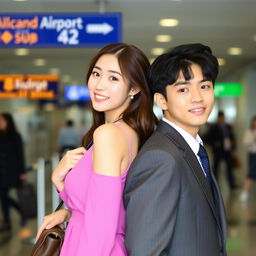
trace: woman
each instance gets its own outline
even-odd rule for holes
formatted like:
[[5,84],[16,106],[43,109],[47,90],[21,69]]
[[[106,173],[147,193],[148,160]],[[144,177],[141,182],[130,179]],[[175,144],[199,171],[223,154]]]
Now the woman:
[[244,138],[244,144],[247,148],[248,156],[248,174],[243,186],[243,190],[240,196],[240,200],[245,202],[248,198],[248,193],[250,188],[252,184],[256,179],[256,116],[254,116],[251,120],[250,130],[249,128],[245,133]]
[[[129,168],[140,147],[152,132],[156,123],[156,119],[152,109],[152,100],[147,83],[147,71],[149,63],[144,53],[134,46],[121,43],[107,45],[99,51],[92,61],[87,74],[87,82],[91,99],[93,116],[93,125],[83,139],[83,147],[67,152],[53,173],[52,180],[69,210],[61,210],[46,217],[38,233],[38,237],[42,230],[67,221],[69,222],[65,235],[65,240],[61,252],[62,256],[71,255],[78,256],[82,255],[105,256],[114,255],[118,256],[127,255],[124,244],[125,226],[125,213],[122,196],[124,185]],[[92,141],[93,145],[87,151],[83,148]]]
[[25,226],[25,219],[22,215],[20,208],[18,204],[14,199],[9,196],[9,190],[14,187],[18,187],[20,181],[26,178],[25,169],[22,140],[20,134],[17,132],[14,121],[12,117],[9,113],[2,113],[0,116],[0,195],[1,207],[3,218],[3,222],[0,228],[0,232],[7,231],[11,231],[10,207],[14,207],[19,213],[21,217],[21,226]]

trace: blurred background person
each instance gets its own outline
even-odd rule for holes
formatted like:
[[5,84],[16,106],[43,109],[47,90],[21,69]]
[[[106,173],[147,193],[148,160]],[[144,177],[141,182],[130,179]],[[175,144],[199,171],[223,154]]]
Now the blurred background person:
[[21,220],[20,221],[21,226],[24,227],[26,223],[26,220],[22,214],[21,208],[17,201],[10,197],[9,193],[11,188],[18,188],[22,181],[26,179],[25,168],[25,164],[23,150],[23,144],[21,136],[17,131],[12,115],[8,113],[1,113],[0,116],[0,198],[1,208],[3,219],[2,223],[0,227],[0,232],[10,231],[12,227],[11,223],[10,212],[10,208],[12,207],[16,209],[20,215]]
[[80,133],[74,126],[74,124],[72,120],[67,120],[65,126],[60,131],[58,137],[58,143],[59,151],[61,155],[67,151],[67,150],[71,150],[76,148],[80,146],[81,144],[81,140],[82,138]]
[[86,120],[85,119],[81,119],[80,124],[79,130],[81,138],[87,133],[90,128],[91,123],[90,123]]
[[230,189],[234,189],[238,187],[235,182],[233,170],[232,155],[235,154],[236,146],[235,138],[232,126],[225,122],[225,116],[223,111],[218,111],[218,117],[217,122],[210,128],[208,133],[205,138],[212,148],[213,158],[213,171],[217,180],[218,180],[219,176],[219,169],[221,161],[224,161],[226,166],[226,174],[228,182]]
[[245,133],[243,142],[246,147],[248,154],[248,174],[243,186],[243,190],[240,196],[240,201],[246,201],[248,198],[248,193],[250,188],[252,184],[256,179],[256,114],[251,120],[250,127]]

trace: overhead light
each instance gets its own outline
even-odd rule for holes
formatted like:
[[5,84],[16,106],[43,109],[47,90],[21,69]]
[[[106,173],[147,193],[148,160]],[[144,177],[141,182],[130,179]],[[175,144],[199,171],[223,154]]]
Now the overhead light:
[[226,60],[223,58],[219,58],[217,59],[218,61],[219,66],[222,66],[226,64]]
[[55,67],[54,68],[50,68],[49,71],[50,74],[55,75],[59,75],[60,73],[60,69]]
[[14,50],[15,55],[20,56],[25,56],[29,54],[29,50],[26,48],[18,48]]
[[171,35],[157,35],[155,39],[157,42],[164,42],[162,43],[166,42],[170,42],[172,39]]
[[12,1],[19,2],[24,2],[29,0],[14,0]]
[[45,66],[46,64],[46,60],[41,58],[36,59],[34,61],[34,65],[37,66]]
[[253,36],[253,41],[256,42],[256,35]]
[[165,49],[163,48],[154,48],[151,50],[151,54],[154,55],[160,55],[164,53]]
[[232,47],[228,49],[228,54],[233,55],[241,55],[242,53],[242,48],[236,47]]
[[169,27],[173,27],[178,25],[179,23],[180,22],[176,19],[161,19],[159,22],[160,26]]

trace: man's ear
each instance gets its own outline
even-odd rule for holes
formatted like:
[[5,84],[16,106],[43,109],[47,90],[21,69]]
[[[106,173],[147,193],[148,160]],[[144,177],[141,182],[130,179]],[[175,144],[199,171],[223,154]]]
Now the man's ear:
[[134,96],[141,91],[140,90],[139,88],[131,88],[129,94],[129,96]]
[[161,108],[163,110],[167,110],[167,101],[165,97],[160,93],[155,93],[154,96],[154,100],[160,109]]

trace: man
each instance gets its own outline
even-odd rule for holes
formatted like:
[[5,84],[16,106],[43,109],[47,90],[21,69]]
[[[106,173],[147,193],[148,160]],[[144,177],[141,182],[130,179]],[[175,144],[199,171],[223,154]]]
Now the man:
[[127,179],[124,196],[126,211],[126,245],[129,256],[222,256],[226,255],[225,247],[227,230],[223,203],[217,183],[211,175],[207,155],[198,133],[200,126],[205,123],[212,110],[214,102],[213,86],[218,72],[218,60],[213,56],[210,48],[200,44],[180,45],[169,52],[158,57],[152,65],[149,71],[149,84],[157,104],[163,111],[164,118],[160,122],[156,130],[141,149],[132,166]]
[[234,189],[238,187],[236,186],[233,172],[232,159],[232,155],[234,154],[236,147],[235,141],[235,137],[233,131],[232,126],[225,122],[225,116],[223,111],[218,111],[218,118],[217,123],[212,126],[208,134],[205,139],[212,147],[213,155],[214,166],[213,171],[217,180],[219,176],[219,167],[222,160],[226,163],[226,174],[230,189]]

